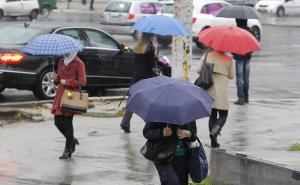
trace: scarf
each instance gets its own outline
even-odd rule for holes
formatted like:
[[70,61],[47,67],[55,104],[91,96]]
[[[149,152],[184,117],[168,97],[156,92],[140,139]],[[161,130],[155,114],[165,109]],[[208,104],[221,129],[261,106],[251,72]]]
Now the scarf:
[[64,62],[65,66],[66,66],[74,60],[77,55],[77,52],[73,53],[69,53],[64,56]]

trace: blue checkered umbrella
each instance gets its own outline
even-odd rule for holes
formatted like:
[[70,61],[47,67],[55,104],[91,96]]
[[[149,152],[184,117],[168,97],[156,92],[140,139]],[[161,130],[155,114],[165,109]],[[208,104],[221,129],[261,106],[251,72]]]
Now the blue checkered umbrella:
[[36,37],[29,41],[23,49],[22,51],[29,54],[34,55],[56,56],[60,56],[65,54],[68,53],[72,53],[77,52],[82,50],[84,46],[78,41],[69,36],[62,35],[58,34],[44,34],[46,35],[41,35]]

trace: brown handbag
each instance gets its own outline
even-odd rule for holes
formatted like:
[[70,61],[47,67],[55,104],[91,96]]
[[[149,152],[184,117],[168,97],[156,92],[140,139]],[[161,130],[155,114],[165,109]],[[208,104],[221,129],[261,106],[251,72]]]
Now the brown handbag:
[[66,89],[64,90],[63,95],[61,101],[60,107],[64,110],[76,113],[83,113],[87,112],[88,106],[88,93],[83,93],[80,85],[80,90],[79,92]]

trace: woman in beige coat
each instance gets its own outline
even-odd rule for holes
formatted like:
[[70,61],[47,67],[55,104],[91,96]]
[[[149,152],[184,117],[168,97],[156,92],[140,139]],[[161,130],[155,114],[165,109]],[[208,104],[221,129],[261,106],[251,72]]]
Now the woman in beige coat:
[[[213,106],[211,114],[209,121],[209,127],[211,143],[211,147],[217,148],[220,146],[217,140],[217,136],[220,134],[221,130],[225,123],[227,118],[229,106],[229,79],[234,79],[234,66],[232,60],[232,58],[224,54],[224,52],[212,51],[207,54],[206,63],[213,63],[214,65],[212,78],[213,78],[214,85],[206,91],[215,99]],[[198,74],[202,68],[205,55],[203,55],[197,70]]]

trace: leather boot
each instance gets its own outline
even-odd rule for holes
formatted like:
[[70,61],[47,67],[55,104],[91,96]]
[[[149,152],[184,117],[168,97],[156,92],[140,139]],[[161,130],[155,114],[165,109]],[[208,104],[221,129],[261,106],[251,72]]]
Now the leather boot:
[[78,139],[74,137],[71,145],[71,152],[74,153],[76,149],[76,145],[79,145],[79,143]]

